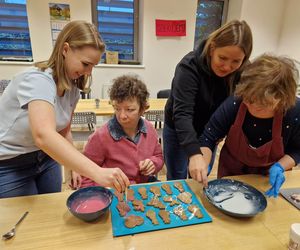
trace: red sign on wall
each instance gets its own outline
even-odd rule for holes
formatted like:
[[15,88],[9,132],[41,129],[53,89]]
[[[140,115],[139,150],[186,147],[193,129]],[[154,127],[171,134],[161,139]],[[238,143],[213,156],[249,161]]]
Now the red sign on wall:
[[164,20],[156,19],[156,36],[186,36],[186,20]]

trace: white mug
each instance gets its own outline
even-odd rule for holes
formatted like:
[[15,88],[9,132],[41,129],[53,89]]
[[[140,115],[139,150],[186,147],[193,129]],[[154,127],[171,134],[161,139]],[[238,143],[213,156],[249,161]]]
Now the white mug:
[[290,236],[288,249],[291,250],[300,250],[300,223],[295,223],[291,225],[290,232]]

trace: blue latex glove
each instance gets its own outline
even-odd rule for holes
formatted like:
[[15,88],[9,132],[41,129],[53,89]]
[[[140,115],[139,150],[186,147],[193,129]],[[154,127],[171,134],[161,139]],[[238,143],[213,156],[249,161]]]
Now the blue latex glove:
[[284,182],[285,180],[284,171],[285,171],[283,167],[282,167],[280,163],[276,162],[277,163],[273,164],[269,170],[269,183],[270,183],[272,187],[264,193],[269,197],[270,197],[274,196],[275,198],[278,196],[280,188]]

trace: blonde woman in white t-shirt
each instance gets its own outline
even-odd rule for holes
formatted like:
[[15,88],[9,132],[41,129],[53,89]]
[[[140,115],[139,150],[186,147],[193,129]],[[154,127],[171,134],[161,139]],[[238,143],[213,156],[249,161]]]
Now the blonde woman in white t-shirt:
[[72,21],[61,31],[49,60],[36,63],[35,66],[15,76],[0,98],[0,198],[55,192],[61,191],[61,175],[60,164],[94,180],[102,186],[108,186],[113,187],[119,191],[123,191],[129,184],[129,180],[121,170],[117,168],[105,169],[100,167],[76,150],[72,143],[70,128],[71,117],[79,98],[79,89],[85,89],[93,68],[99,61],[105,49],[105,46],[95,26],[84,21]]

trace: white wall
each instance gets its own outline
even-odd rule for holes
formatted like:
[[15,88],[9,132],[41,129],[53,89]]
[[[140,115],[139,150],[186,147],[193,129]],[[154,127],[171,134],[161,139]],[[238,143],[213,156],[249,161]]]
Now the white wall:
[[[49,3],[62,3],[60,0],[50,0],[52,1],[44,0],[27,0],[27,11],[30,30],[31,43],[32,45],[33,57],[35,61],[47,60],[52,50],[52,39],[51,35],[50,24]],[[71,20],[82,20],[91,21],[91,0],[82,0],[78,1],[74,0],[64,0],[63,3],[68,4],[70,5],[71,15]]]
[[251,28],[253,36],[253,50],[251,58],[255,57],[265,52],[269,52],[276,53],[281,32],[284,15],[285,4],[286,0],[230,0],[231,5],[235,6],[229,8],[228,19],[229,20],[236,18],[240,18],[240,20],[244,20],[248,23]]
[[294,58],[299,61],[300,61],[300,17],[299,13],[300,7],[300,1],[298,0],[289,0],[284,4],[286,5],[284,22],[283,22],[281,35],[279,40],[278,53],[283,55],[287,55]]
[[232,20],[236,19],[239,20],[241,19],[241,15],[242,9],[243,0],[229,0],[228,13],[227,20]]
[[[140,75],[147,85],[152,97],[156,97],[157,91],[164,88],[170,88],[171,82],[174,72],[175,66],[182,57],[193,48],[193,44],[195,25],[195,20],[196,16],[189,13],[196,13],[197,1],[171,0],[145,0],[140,3],[141,14],[140,18],[141,20],[140,24],[142,47],[141,46],[142,55],[141,55],[143,67],[142,68],[130,67],[121,68],[111,67],[99,67],[94,70],[93,76],[96,80],[93,86],[93,93],[101,93],[101,85],[109,83],[112,79],[121,74],[129,73],[138,74]],[[186,19],[187,25],[187,36],[183,37],[167,38],[159,38],[155,36],[155,19]]]
[[[93,72],[93,76],[94,82],[92,88],[92,97],[101,97],[103,84],[110,83],[112,79],[122,74],[129,73],[138,74],[147,84],[152,97],[155,97],[158,90],[165,88],[170,88],[171,81],[174,73],[175,66],[182,57],[193,48],[193,44],[195,24],[195,17],[197,0],[140,0],[140,35],[141,45],[140,49],[142,62],[142,66],[135,67],[129,66],[120,66],[114,67],[106,65],[96,67]],[[237,19],[246,20],[251,27],[254,39],[254,44],[252,58],[264,52],[283,53],[300,60],[299,50],[300,38],[299,30],[300,22],[300,18],[297,12],[300,8],[300,0],[230,0],[229,9],[228,20]],[[58,0],[27,0],[27,5],[33,53],[35,61],[46,60],[50,55],[52,48],[49,9],[48,3],[62,2]],[[159,38],[155,36],[155,19],[186,19],[187,25],[187,37],[163,38]],[[63,3],[70,4],[71,16],[71,20],[77,19],[91,21],[91,9],[90,0],[64,0]],[[15,73],[28,67],[28,64],[22,64],[6,63],[0,62],[0,79],[11,79]]]

